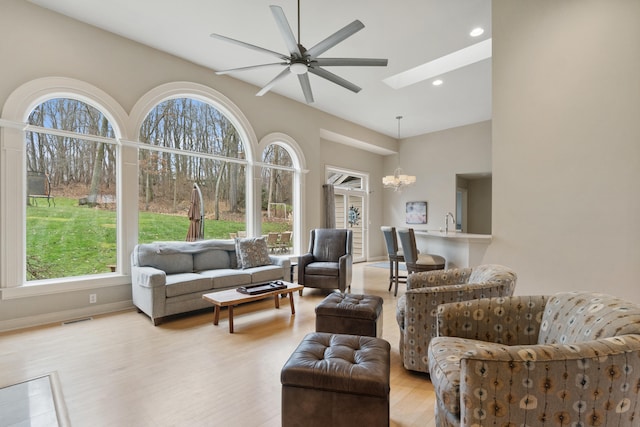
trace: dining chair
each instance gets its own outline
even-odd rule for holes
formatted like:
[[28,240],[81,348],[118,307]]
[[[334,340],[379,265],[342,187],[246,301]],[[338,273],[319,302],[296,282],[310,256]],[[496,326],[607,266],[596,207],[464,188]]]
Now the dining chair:
[[407,275],[400,275],[399,268],[401,262],[405,262],[403,251],[399,250],[396,231],[396,227],[386,226],[382,226],[381,228],[386,244],[389,262],[389,291],[391,291],[392,286],[395,284],[394,296],[397,296],[398,288],[399,283],[405,283]]
[[436,270],[441,270],[445,268],[445,258],[441,256],[432,254],[425,254],[419,253],[416,243],[414,229],[412,228],[403,228],[397,230],[401,245],[404,258],[408,273]]

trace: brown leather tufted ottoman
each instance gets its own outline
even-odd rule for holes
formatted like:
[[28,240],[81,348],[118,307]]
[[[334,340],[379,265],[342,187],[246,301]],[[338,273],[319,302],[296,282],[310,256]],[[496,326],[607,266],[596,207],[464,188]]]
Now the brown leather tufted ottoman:
[[339,293],[334,292],[330,294],[315,308],[316,316],[316,332],[325,332],[377,337],[382,337],[382,308],[383,300],[380,296]]
[[385,426],[389,426],[390,354],[390,344],[381,338],[315,332],[307,334],[281,370],[282,396],[282,426],[290,427],[297,426]]

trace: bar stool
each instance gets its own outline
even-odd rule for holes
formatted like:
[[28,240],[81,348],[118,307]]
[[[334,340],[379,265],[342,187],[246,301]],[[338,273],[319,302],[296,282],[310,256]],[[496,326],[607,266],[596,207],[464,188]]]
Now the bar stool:
[[441,270],[445,268],[445,260],[442,256],[430,254],[418,254],[414,231],[413,228],[404,228],[397,231],[402,247],[402,249],[408,273],[418,272],[422,271]]
[[389,292],[395,282],[395,287],[394,296],[397,296],[398,286],[399,283],[406,283],[406,275],[401,276],[399,272],[399,262],[404,262],[405,260],[403,252],[399,250],[398,245],[396,231],[395,227],[386,226],[382,226],[381,230],[384,236],[388,254],[389,264]]

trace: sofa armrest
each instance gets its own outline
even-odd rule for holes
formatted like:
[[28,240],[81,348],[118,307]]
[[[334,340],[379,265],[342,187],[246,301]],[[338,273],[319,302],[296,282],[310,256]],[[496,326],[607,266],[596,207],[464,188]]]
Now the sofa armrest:
[[271,264],[274,265],[282,266],[284,268],[290,268],[290,260],[288,256],[269,255],[269,259],[271,260]]
[[146,267],[132,266],[132,284],[149,288],[154,288],[161,287],[166,285],[166,274],[164,271],[157,269],[153,267]]
[[428,287],[453,285],[466,283],[472,272],[472,268],[452,268],[454,269],[442,270],[437,270],[413,273],[408,276],[406,285],[408,290],[409,289]]
[[283,271],[283,279],[289,280],[290,276],[290,272],[291,262],[288,256],[269,255],[269,259],[271,260],[271,264],[274,265],[281,266]]
[[[536,420],[555,418],[557,425],[634,425],[632,415],[634,411],[629,386],[640,383],[640,335],[624,335],[615,337],[564,345],[507,346],[488,343],[481,347],[474,344],[474,355],[466,354],[461,357],[460,386],[460,415],[461,425],[534,425]],[[580,411],[580,402],[589,403]]]
[[482,298],[440,305],[437,310],[438,328],[438,336],[459,337],[509,345],[537,344],[542,317],[548,296],[512,296],[489,298]]

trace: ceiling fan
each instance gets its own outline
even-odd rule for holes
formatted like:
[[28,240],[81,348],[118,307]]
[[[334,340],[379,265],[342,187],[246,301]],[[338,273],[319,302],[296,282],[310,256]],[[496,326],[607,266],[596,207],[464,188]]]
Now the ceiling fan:
[[300,1],[298,0],[298,42],[294,37],[291,28],[281,7],[273,5],[269,6],[290,54],[288,55],[283,54],[221,35],[213,33],[211,37],[238,45],[277,57],[281,62],[262,64],[225,70],[215,72],[219,75],[277,65],[286,66],[280,73],[263,87],[256,95],[262,96],[274,87],[277,83],[291,74],[297,75],[307,104],[314,101],[309,79],[308,72],[319,76],[356,93],[362,89],[358,86],[333,73],[321,67],[336,66],[387,66],[388,59],[364,58],[319,58],[320,55],[365,27],[359,19],[352,22],[309,49],[305,48],[300,42]]

